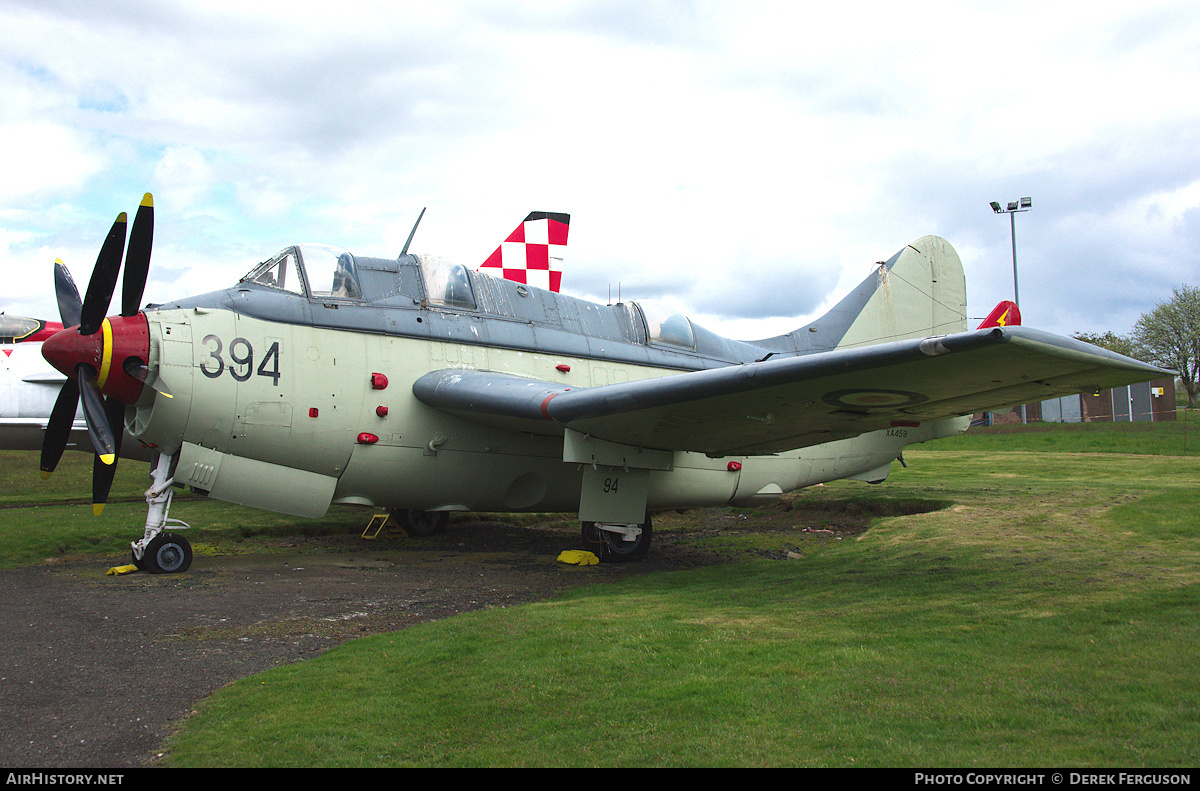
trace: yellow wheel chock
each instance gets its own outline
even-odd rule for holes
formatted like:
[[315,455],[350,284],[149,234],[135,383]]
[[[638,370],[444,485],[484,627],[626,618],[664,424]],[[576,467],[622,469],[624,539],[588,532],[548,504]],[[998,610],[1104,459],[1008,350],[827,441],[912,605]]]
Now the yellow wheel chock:
[[[392,518],[390,513],[374,514],[366,527],[362,535],[362,539],[372,540],[377,538],[389,525],[389,520]],[[395,529],[399,527],[394,522],[390,522],[390,528]]]

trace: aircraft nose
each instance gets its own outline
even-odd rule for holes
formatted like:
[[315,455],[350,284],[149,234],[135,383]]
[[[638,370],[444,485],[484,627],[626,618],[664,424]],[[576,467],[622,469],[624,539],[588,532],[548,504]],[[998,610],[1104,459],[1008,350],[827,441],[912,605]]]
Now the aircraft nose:
[[100,330],[89,335],[80,334],[78,326],[64,329],[45,341],[42,347],[42,355],[50,364],[69,378],[76,378],[78,366],[85,364],[93,368],[97,385],[103,393],[126,404],[133,404],[141,394],[143,382],[128,373],[126,366],[144,366],[149,357],[149,333],[145,314],[138,313],[132,316],[112,316],[104,319]]

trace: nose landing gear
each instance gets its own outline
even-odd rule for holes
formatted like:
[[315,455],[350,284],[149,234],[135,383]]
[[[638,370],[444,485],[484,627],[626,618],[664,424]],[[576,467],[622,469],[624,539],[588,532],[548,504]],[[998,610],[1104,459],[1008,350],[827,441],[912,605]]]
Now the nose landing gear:
[[180,534],[162,531],[168,522],[186,529],[190,526],[178,519],[167,518],[173,494],[173,477],[177,455],[159,454],[152,472],[152,484],[146,493],[148,514],[143,538],[131,544],[133,562],[139,569],[153,573],[181,573],[189,570],[193,557],[191,544]]

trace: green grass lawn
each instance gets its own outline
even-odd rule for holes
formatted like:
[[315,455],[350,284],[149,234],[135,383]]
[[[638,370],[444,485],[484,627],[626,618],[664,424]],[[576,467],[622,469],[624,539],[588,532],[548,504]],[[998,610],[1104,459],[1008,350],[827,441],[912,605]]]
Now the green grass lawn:
[[942,449],[985,450],[1012,450],[1200,456],[1200,410],[1179,409],[1175,421],[1107,423],[1040,423],[976,427],[961,435],[936,441],[932,446]]
[[[722,565],[591,587],[553,601],[471,613],[345,644],[316,658],[244,679],[207,698],[171,742],[163,763],[172,766],[572,766],[1193,767],[1200,758],[1200,684],[1196,672],[1200,634],[1200,457],[1129,452],[1134,431],[1063,430],[1069,450],[1031,450],[1022,446],[1040,431],[949,439],[911,448],[882,485],[841,482],[802,491],[769,508],[728,510],[730,528],[715,532],[699,512],[661,516],[654,529],[731,557]],[[269,549],[272,535],[300,524],[240,510],[212,530],[205,542],[234,551]],[[880,514],[865,532],[844,538],[800,530],[801,514],[826,513],[834,523],[848,514]],[[62,519],[49,518],[42,528],[65,542],[82,541]],[[0,513],[0,541],[6,547],[16,533],[9,511]]]
[[1200,683],[1195,672],[1200,631],[1200,459],[1162,456],[928,449],[906,453],[907,466],[880,487],[841,482],[800,492],[792,506],[852,509],[855,504],[936,498],[952,504],[938,511],[881,518],[855,539],[798,542],[793,535],[756,536],[750,519],[743,534],[713,536],[687,515],[660,521],[701,545],[778,544],[801,548],[796,560],[746,560],[590,589],[551,602],[467,615],[345,645],[318,658],[247,679],[212,696],[172,743],[167,764],[255,766],[1096,766],[1187,767],[1200,760]]

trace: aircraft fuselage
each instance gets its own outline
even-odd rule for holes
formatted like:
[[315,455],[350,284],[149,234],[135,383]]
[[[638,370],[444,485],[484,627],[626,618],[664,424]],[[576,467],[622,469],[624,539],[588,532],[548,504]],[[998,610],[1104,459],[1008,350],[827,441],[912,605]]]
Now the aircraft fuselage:
[[[146,311],[151,340],[150,363],[174,398],[147,398],[126,416],[131,436],[181,457],[174,479],[226,500],[307,517],[323,516],[331,502],[423,510],[578,512],[585,465],[564,462],[562,430],[548,424],[544,434],[490,427],[426,406],[413,396],[412,382],[432,370],[484,368],[530,378],[557,380],[570,387],[669,375],[672,369],[545,352],[266,321],[224,309],[182,308]],[[647,505],[651,510],[756,501],[810,484],[873,472],[879,480],[904,445],[961,428],[931,423],[867,434],[777,456],[710,458],[700,453],[674,452],[665,468],[649,471]],[[604,485],[621,487],[625,469],[608,469]]]

